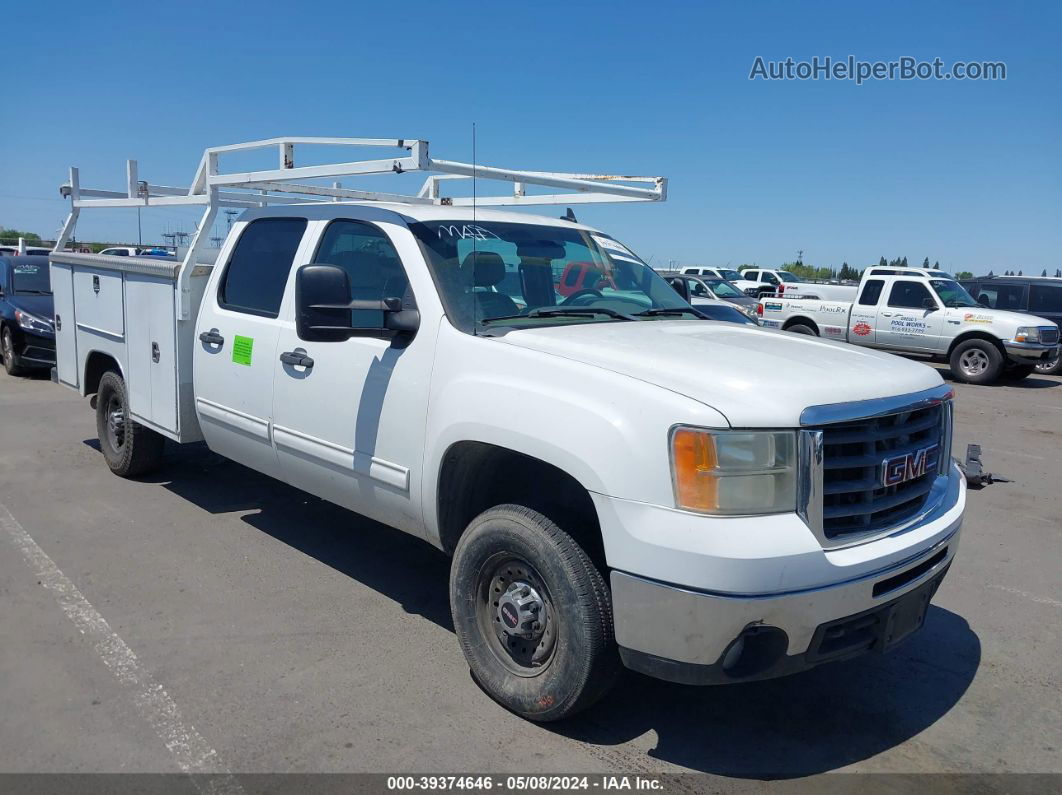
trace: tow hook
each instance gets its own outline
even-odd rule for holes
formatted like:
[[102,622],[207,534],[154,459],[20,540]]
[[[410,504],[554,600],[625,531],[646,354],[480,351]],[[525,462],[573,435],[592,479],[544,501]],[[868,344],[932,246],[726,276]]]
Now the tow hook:
[[983,465],[981,459],[981,447],[977,444],[969,444],[966,453],[965,462],[959,465],[966,479],[968,486],[976,488],[980,488],[986,485],[998,482],[1014,482],[1009,478],[1001,475],[983,471]]

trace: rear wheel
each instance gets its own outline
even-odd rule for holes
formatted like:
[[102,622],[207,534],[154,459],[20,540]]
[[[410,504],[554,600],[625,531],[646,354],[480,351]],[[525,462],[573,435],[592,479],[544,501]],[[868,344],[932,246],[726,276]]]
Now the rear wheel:
[[995,382],[1000,376],[1004,369],[1003,355],[993,343],[982,339],[971,339],[958,344],[951,354],[949,362],[952,373],[957,379],[974,384],[987,384]]
[[474,678],[489,695],[505,707],[527,719],[543,722],[563,719],[593,704],[609,689],[621,667],[614,641],[610,593],[603,577],[577,542],[542,514],[521,506],[503,505],[488,510],[472,521],[456,547],[451,571],[450,596],[455,629]]
[[164,437],[152,430],[132,420],[129,411],[127,391],[123,379],[115,371],[108,371],[101,379],[97,395],[97,429],[101,450],[111,471],[122,477],[136,477],[157,468],[162,457]]
[[800,323],[798,323],[787,327],[785,330],[794,333],[814,336],[818,336],[816,329],[808,325]]
[[19,357],[15,351],[12,333],[9,328],[4,328],[1,336],[0,334],[0,353],[2,353],[4,366],[5,370],[8,375],[18,375],[22,373],[23,369],[19,363]]
[[1035,367],[1036,372],[1043,375],[1057,375],[1062,374],[1062,356],[1057,356],[1052,359],[1049,359],[1036,364]]

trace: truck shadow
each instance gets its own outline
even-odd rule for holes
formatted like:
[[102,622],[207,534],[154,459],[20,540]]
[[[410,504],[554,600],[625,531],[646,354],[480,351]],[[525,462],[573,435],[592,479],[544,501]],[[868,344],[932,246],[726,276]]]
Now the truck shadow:
[[606,700],[596,708],[554,730],[568,737],[596,745],[617,746],[653,730],[657,736],[656,747],[647,753],[654,758],[702,772],[738,778],[785,779],[824,773],[868,759],[915,737],[946,715],[968,689],[980,664],[981,642],[963,618],[945,609],[931,605],[924,629],[890,654],[825,665],[797,675],[760,682],[700,688],[670,684],[628,672]]
[[[538,728],[598,747],[598,756],[614,769],[638,768],[641,753],[624,745],[652,731],[657,735],[656,747],[647,753],[654,758],[694,770],[738,778],[769,779],[799,777],[837,769],[874,756],[918,735],[946,715],[968,689],[982,657],[979,639],[963,618],[945,609],[932,606],[924,629],[887,657],[869,656],[847,662],[830,664],[795,676],[755,683],[702,688],[676,685],[625,672],[620,683],[601,704],[571,720]],[[422,540],[364,518],[214,454],[199,444],[167,447],[165,469],[144,480],[158,484],[212,514],[248,511],[241,519],[266,534],[398,602],[407,613],[419,615],[453,633],[448,598],[449,559]],[[99,449],[95,439],[85,443]]]

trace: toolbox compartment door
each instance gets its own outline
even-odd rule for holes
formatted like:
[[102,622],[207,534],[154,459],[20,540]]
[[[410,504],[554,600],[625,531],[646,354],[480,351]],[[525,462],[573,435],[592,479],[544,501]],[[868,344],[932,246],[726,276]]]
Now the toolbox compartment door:
[[72,267],[68,265],[53,264],[51,266],[50,277],[54,303],[56,343],[56,369],[59,382],[75,388],[79,387],[79,375],[77,363],[76,335],[76,318],[74,308]]
[[159,428],[176,433],[178,429],[177,406],[177,357],[175,327],[174,281],[168,279],[128,272],[125,279],[128,366],[129,370],[127,383],[131,412],[138,420]]

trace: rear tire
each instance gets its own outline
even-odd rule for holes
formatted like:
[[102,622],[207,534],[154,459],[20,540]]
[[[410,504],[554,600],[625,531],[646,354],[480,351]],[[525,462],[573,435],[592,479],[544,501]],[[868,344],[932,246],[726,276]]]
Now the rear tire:
[[[526,719],[542,722],[564,719],[592,705],[611,687],[621,667],[614,640],[611,595],[603,577],[575,540],[542,514],[522,506],[502,504],[475,517],[461,538],[454,553],[450,583],[451,608],[458,639],[475,680],[498,703]],[[526,631],[527,637],[513,633]]]
[[97,429],[101,450],[111,471],[121,477],[130,478],[145,474],[157,468],[161,460],[165,440],[160,434],[132,420],[130,416],[126,386],[120,375],[112,370],[105,373],[100,381],[97,396]]
[[1058,375],[1062,374],[1062,356],[1042,362],[1035,365],[1035,370],[1038,374],[1045,375]]
[[983,339],[971,339],[958,344],[950,355],[949,363],[951,371],[957,380],[980,385],[989,384],[997,381],[1003,372],[1005,363],[1001,351],[992,343]]
[[5,370],[8,375],[14,376],[21,375],[24,371],[19,362],[19,358],[14,348],[13,337],[9,328],[4,328],[0,341],[0,352],[2,356]]
[[1009,381],[1019,381],[1031,375],[1036,369],[1036,365],[1016,365],[1005,369],[1002,375],[1003,379]]
[[785,330],[793,333],[814,336],[819,336],[819,335],[816,329],[805,324],[799,323],[787,327]]

